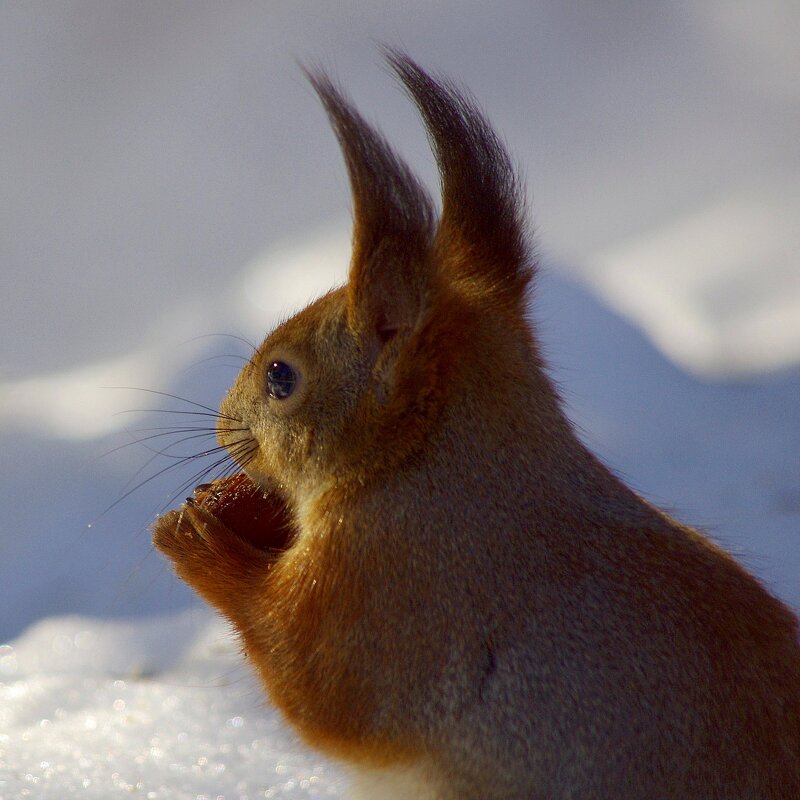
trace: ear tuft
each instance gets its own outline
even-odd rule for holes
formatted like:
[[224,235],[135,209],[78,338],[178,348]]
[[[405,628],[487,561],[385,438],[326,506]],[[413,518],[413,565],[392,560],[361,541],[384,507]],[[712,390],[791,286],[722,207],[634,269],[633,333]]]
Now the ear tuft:
[[527,211],[523,187],[514,170],[506,150],[473,99],[446,79],[435,80],[402,52],[385,47],[386,58],[416,105],[425,123],[440,171],[443,209],[437,234],[436,251],[450,273],[478,279],[517,304],[524,300],[525,290],[534,270],[526,223]]
[[429,196],[405,163],[397,156],[381,134],[363,119],[338,87],[323,72],[306,70],[307,76],[323,104],[336,134],[345,159],[353,197],[353,249],[348,286],[348,304],[349,320],[353,328],[377,336],[383,343],[400,327],[413,325],[429,281],[430,251],[433,239],[435,213]]

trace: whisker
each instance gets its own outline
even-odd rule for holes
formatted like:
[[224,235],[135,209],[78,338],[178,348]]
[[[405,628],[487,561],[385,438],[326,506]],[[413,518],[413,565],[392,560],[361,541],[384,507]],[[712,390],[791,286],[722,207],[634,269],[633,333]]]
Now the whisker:
[[[128,431],[129,435],[136,433],[149,433],[153,431],[162,431],[159,433],[152,433],[148,436],[137,439],[127,444],[134,444],[151,439],[174,435],[187,434],[194,434],[198,438],[203,435],[211,435],[215,436],[219,433],[217,428],[191,427],[178,428],[168,427],[156,427],[154,428],[145,428]],[[244,427],[242,428],[228,428],[225,432],[249,432],[249,428]]]
[[195,337],[190,341],[195,341],[208,338],[222,337],[236,340],[245,344],[249,348],[254,351],[258,349],[257,346],[242,336],[226,333],[217,333],[215,334],[203,334]]
[[[122,487],[120,491],[125,493],[132,485],[137,478],[144,473],[147,468],[158,458],[158,454],[152,454],[134,473],[126,482]],[[105,514],[109,510],[115,506],[112,505],[102,513]],[[134,491],[138,488],[142,487],[143,483],[131,490]]]
[[166,392],[138,387],[120,386],[114,387],[103,387],[101,388],[143,392],[176,400],[194,406],[212,414],[217,417],[239,422],[240,420],[221,413],[215,409],[197,402]]
[[[129,409],[119,413],[162,414],[183,415],[176,426],[156,425],[125,431],[132,440],[111,449],[100,457],[105,457],[133,445],[139,445],[151,455],[124,485],[119,496],[102,511],[95,522],[106,515],[136,492],[165,475],[184,468],[200,460],[211,460],[203,468],[193,473],[173,492],[168,495],[165,504],[157,513],[161,513],[181,494],[212,476],[214,480],[234,474],[251,461],[258,449],[258,444],[253,438],[249,428],[240,419],[220,412],[209,406],[169,392],[130,386],[117,386],[104,388],[141,392],[186,404],[189,409],[161,409],[145,408]],[[231,425],[226,431],[231,434],[242,433],[242,438],[227,444],[210,446],[198,452],[183,453],[179,452],[194,442],[217,437],[219,420]],[[167,464],[148,474],[158,458],[169,460]],[[208,361],[227,356],[215,356],[204,360]],[[232,356],[246,360],[243,356]]]
[[[191,439],[200,438],[204,436],[217,436],[217,427],[189,427],[177,428],[169,426],[141,428],[126,431],[132,440],[119,445],[99,455],[97,459],[106,458],[114,453],[129,447],[140,445],[151,452],[167,454],[169,447],[175,446]],[[190,433],[195,435],[179,440],[163,450],[159,450],[145,446],[145,442],[164,437],[180,435],[178,434]],[[248,432],[249,428],[228,428],[228,432]],[[162,431],[143,437],[134,437],[133,433],[149,433],[153,431]]]
[[201,453],[190,455],[182,455],[169,452],[172,449],[193,440],[205,438],[216,435],[212,432],[206,432],[184,437],[174,442],[170,443],[165,447],[161,449],[149,446],[144,443],[148,440],[158,438],[170,434],[157,434],[128,444],[139,444],[145,449],[155,454],[174,459],[197,458],[203,457],[225,448],[221,446],[206,450]]
[[[153,431],[176,432],[176,433],[187,432],[196,432],[205,431],[214,433],[218,430],[216,426],[191,426],[187,424],[183,426],[151,426],[139,428],[127,429],[127,433],[145,433]],[[245,428],[240,430],[246,430]]]
[[257,444],[244,440],[235,444],[248,446],[240,447],[236,454],[238,458],[234,459],[232,453],[228,453],[224,456],[191,476],[171,495],[168,502],[194,488],[198,483],[207,482],[207,478],[213,474],[213,481],[238,472],[243,464],[246,465],[250,460],[248,456],[257,450]]
[[[134,493],[161,476],[179,466],[181,462],[173,462],[164,467],[126,491],[125,491],[102,512],[100,517],[108,513]],[[149,465],[156,458],[158,454],[154,454],[145,466]]]
[[[105,509],[98,518],[106,514],[126,499],[132,494],[154,480],[171,471],[198,458],[210,455],[226,448],[220,446],[204,452],[182,457],[175,457],[176,460],[157,471],[126,491]],[[206,471],[216,468],[219,464],[223,463],[228,459],[233,457],[227,453],[224,458],[220,459],[210,466]],[[145,467],[155,459],[160,453],[155,453],[147,463]],[[243,440],[239,442],[232,443],[231,447],[235,447],[236,445],[250,440]],[[253,447],[257,449],[257,444],[253,443]],[[204,470],[197,474],[203,475]]]
[[[115,416],[126,414],[138,413],[159,414],[180,414],[192,416],[199,416],[217,419],[223,417],[218,412],[210,413],[211,412],[192,411],[175,409],[134,408],[136,409],[128,409],[114,413]],[[231,421],[241,422],[240,420],[230,417],[226,417]]]
[[230,358],[237,359],[248,364],[249,358],[238,354],[228,353],[230,354],[221,354],[209,356],[193,363],[187,369],[195,367],[214,361],[226,358]]
[[[122,450],[136,445],[140,445],[145,449],[151,452],[161,452],[147,446],[145,442],[158,438],[167,436],[182,432],[180,431],[171,430],[163,433],[155,434],[139,438],[133,438],[132,441],[126,442],[107,450],[97,457],[98,461]],[[216,430],[210,430],[204,433],[197,436],[210,436],[215,434]]]

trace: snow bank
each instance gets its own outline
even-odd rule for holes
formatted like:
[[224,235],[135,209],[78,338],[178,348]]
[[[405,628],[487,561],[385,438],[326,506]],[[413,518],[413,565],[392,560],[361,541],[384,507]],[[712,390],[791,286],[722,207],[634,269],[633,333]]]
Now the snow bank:
[[613,307],[640,327],[663,353],[681,367],[706,378],[729,378],[768,372],[800,361],[800,173],[795,173],[765,187],[751,187],[719,198],[675,220],[662,221],[652,230],[642,232],[589,259],[577,272]]
[[261,692],[241,665],[240,655],[224,624],[206,614],[186,614],[117,624],[78,617],[52,618],[35,625],[20,638],[0,648],[0,796],[10,798],[93,798],[136,797],[151,800],[254,800],[258,798],[340,798],[342,781],[333,767],[306,751],[263,703]]

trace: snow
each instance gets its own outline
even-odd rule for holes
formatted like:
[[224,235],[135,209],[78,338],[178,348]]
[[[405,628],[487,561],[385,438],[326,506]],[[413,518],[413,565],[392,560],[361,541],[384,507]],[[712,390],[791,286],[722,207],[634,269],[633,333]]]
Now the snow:
[[274,712],[263,709],[256,687],[242,675],[239,655],[220,621],[185,613],[133,623],[115,623],[74,616],[48,619],[33,626],[17,642],[0,648],[0,731],[0,797],[60,798],[71,795],[102,800],[118,797],[164,798],[333,798],[341,796],[341,776],[317,756],[306,751],[286,730]]
[[[316,5],[76,2],[55,6],[7,5],[0,11],[0,97],[0,247],[3,265],[0,275],[0,546],[0,797],[346,797],[341,771],[301,746],[265,701],[226,626],[176,580],[149,543],[148,526],[157,513],[183,499],[202,464],[180,458],[214,446],[203,408],[144,390],[174,394],[214,409],[253,344],[274,324],[345,278],[348,254],[347,186],[333,136],[294,62],[296,57],[327,63],[431,186],[436,180],[423,134],[406,101],[377,65],[374,39],[402,43],[420,62],[459,77],[478,95],[527,175],[544,264],[532,313],[573,420],[590,446],[647,497],[711,533],[795,608],[800,608],[800,282],[800,139],[800,73],[797,4],[668,3],[576,12],[560,3],[461,5],[355,3],[333,10]],[[171,424],[197,439],[159,438]]]
[[609,304],[638,324],[668,358],[703,377],[747,375],[793,363],[800,357],[800,272],[797,268],[797,254],[800,250],[800,171],[789,180],[771,183],[768,190],[751,186],[714,200],[674,220],[663,220],[654,228],[604,250],[588,262],[583,274]]

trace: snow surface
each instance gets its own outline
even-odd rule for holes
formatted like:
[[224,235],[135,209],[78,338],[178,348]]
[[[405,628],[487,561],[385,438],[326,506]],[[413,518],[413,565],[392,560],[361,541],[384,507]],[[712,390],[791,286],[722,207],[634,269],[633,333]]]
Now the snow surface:
[[302,747],[265,702],[227,629],[177,580],[149,544],[148,523],[189,491],[200,465],[175,457],[203,451],[213,440],[160,437],[165,426],[203,426],[202,408],[141,389],[174,394],[214,408],[250,349],[241,338],[257,344],[269,327],[345,277],[347,258],[346,181],[333,138],[294,61],[317,58],[330,67],[432,186],[436,180],[419,122],[377,64],[373,39],[402,43],[423,64],[443,69],[472,87],[527,173],[544,265],[532,313],[572,417],[589,445],[650,499],[707,530],[793,606],[800,609],[800,268],[800,50],[800,9],[789,0],[751,4],[673,2],[573,10],[561,3],[458,4],[446,2],[315,4],[89,2],[5,4],[0,13],[0,152],[0,341],[0,602],[0,798],[79,797],[229,798],[345,796],[340,771]]
[[223,623],[191,612],[126,624],[76,617],[49,618],[31,627],[15,644],[0,646],[0,797],[60,798],[71,795],[88,798],[136,797],[169,800],[176,798],[340,798],[341,778],[330,765],[301,747],[273,712],[263,707],[259,691],[246,676]]

